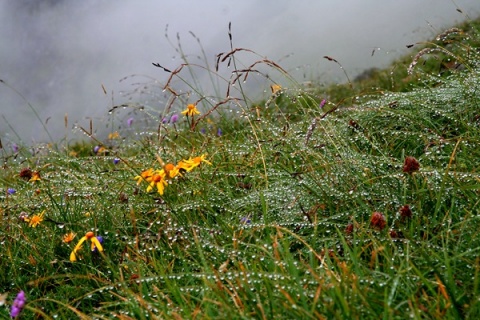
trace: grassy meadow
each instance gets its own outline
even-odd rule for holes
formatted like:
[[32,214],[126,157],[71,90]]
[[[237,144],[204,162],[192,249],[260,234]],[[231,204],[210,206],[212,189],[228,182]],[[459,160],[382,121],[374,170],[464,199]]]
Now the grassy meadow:
[[[112,107],[105,121],[110,133],[104,137],[95,133],[95,123],[75,130],[81,141],[73,139],[72,133],[61,142],[30,146],[4,142],[1,146],[0,205],[0,318],[9,318],[14,299],[21,290],[25,295],[17,318],[25,319],[476,319],[480,318],[480,161],[480,87],[479,58],[480,25],[474,21],[446,31],[430,42],[414,45],[411,55],[395,62],[390,69],[372,71],[367,79],[308,90],[295,82],[281,66],[249,50],[235,47],[230,33],[231,51],[218,54],[215,63],[205,57],[205,65],[191,63],[179,44],[177,50],[185,59],[174,71],[157,64],[158,71],[170,78],[149,94],[165,97],[163,108],[133,102]],[[253,101],[244,86],[255,78],[263,80],[265,101]],[[206,92],[197,74],[207,73],[213,90]],[[340,65],[334,56],[324,58]]]

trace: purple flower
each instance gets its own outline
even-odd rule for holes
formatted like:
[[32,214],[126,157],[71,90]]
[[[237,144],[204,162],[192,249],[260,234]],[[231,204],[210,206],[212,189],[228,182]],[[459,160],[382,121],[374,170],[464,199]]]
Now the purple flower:
[[24,306],[26,301],[26,297],[24,291],[20,291],[17,295],[11,307],[11,311],[10,314],[11,318],[15,318],[18,317]]
[[240,221],[242,224],[250,224],[251,222],[251,220],[249,216],[244,216],[246,217],[242,217]]
[[163,123],[161,124],[164,124],[168,123],[168,119],[165,117],[164,117],[161,122]]
[[200,131],[201,134],[205,134],[206,130],[205,128],[202,128]]
[[326,99],[324,99],[320,102],[319,107],[321,109],[322,109],[326,103]]
[[128,127],[132,127],[131,126],[134,121],[134,118],[133,117],[129,117],[131,118],[128,118],[126,122]]
[[94,147],[93,150],[94,153],[97,154],[101,147],[102,146],[98,146],[98,145]]
[[113,162],[115,165],[119,163],[120,161],[120,159],[119,158],[115,158],[114,157]]
[[13,188],[8,188],[7,191],[8,194],[11,195],[15,194],[16,192],[17,191]]
[[179,115],[177,114],[173,114],[171,117],[169,122],[173,124],[177,122],[178,121]]
[[222,132],[221,128],[218,128],[217,131],[217,136],[222,136]]
[[18,153],[19,149],[18,145],[16,143],[12,143],[11,146],[14,153]]

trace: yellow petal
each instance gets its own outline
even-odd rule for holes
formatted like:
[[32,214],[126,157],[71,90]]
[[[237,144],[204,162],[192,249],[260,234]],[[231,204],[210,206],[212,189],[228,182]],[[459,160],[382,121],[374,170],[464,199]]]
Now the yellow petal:
[[97,238],[95,237],[94,237],[90,239],[93,244],[94,242],[96,249],[97,247],[98,251],[101,251],[99,252],[103,251],[103,248],[101,244]]
[[163,182],[158,182],[156,185],[158,192],[161,195],[163,195],[164,191],[164,186]]
[[84,241],[85,242],[87,238],[87,236],[86,238],[85,236],[81,238],[73,250],[74,253],[78,251],[81,247]]
[[75,255],[78,250],[80,250],[83,243],[84,242],[87,240],[87,237],[85,236],[81,238],[75,247],[72,251],[70,255],[70,260],[71,262],[76,261],[76,257]]
[[73,250],[70,255],[70,260],[71,262],[75,262],[77,260],[76,257],[75,253]]

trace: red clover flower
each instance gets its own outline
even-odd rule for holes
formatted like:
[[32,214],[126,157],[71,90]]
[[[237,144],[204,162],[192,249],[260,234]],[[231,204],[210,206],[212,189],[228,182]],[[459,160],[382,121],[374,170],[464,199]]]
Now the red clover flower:
[[412,216],[412,212],[410,207],[408,206],[410,205],[404,205],[399,209],[401,218],[404,219],[413,217]]
[[379,212],[373,212],[370,223],[372,227],[373,227],[379,230],[383,230],[385,228],[386,224],[386,220],[383,214]]
[[418,161],[413,157],[409,156],[407,156],[404,161],[403,172],[408,173],[412,173],[419,170],[420,169],[420,165]]

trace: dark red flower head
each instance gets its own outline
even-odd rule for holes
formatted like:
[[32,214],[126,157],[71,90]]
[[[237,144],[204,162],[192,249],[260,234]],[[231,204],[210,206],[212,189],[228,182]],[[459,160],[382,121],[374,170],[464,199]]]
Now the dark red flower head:
[[419,162],[413,157],[409,156],[405,158],[403,169],[403,172],[408,173],[412,173],[419,170],[420,166]]
[[370,223],[372,227],[373,227],[379,230],[383,230],[385,228],[386,224],[386,220],[383,214],[379,212],[373,212]]
[[33,173],[31,169],[27,167],[22,169],[19,174],[20,177],[26,180],[30,180],[32,177]]
[[352,234],[353,230],[354,232],[354,227],[353,223],[349,223],[346,228],[345,231],[346,234],[348,235]]
[[400,211],[400,215],[403,219],[407,218],[411,218],[412,216],[412,212],[409,206],[410,205],[405,205],[401,207],[399,211]]

